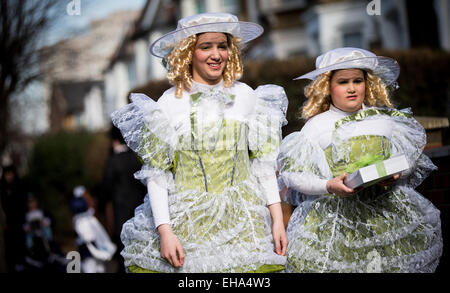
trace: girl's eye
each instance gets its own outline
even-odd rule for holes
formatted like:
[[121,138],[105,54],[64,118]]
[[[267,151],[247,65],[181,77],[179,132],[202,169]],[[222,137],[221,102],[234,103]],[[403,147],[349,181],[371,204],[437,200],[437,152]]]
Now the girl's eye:
[[358,79],[354,80],[354,83],[361,83],[364,81],[361,79]]
[[342,81],[338,81],[338,84],[345,84],[348,82],[345,80],[340,80]]

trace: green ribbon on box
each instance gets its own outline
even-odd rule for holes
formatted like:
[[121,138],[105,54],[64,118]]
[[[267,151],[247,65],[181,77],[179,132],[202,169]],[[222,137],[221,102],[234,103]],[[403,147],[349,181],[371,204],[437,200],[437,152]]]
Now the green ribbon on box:
[[384,163],[384,162],[380,161],[382,162],[378,162],[375,164],[377,172],[379,177],[383,177],[387,175],[386,169]]
[[[346,171],[349,175],[350,174],[356,171],[361,168],[374,164],[376,164],[377,170],[380,176],[380,172],[386,174],[386,171],[382,162],[385,159],[383,155],[379,155],[367,154],[360,158],[355,162],[347,166]],[[379,164],[383,165],[379,167],[378,164]]]

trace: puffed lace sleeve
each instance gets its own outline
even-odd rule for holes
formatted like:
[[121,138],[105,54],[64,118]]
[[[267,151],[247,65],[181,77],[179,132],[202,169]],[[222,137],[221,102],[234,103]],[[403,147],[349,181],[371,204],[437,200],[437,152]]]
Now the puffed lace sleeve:
[[279,151],[279,147],[281,143],[281,126],[288,124],[285,117],[288,104],[288,100],[283,87],[274,85],[259,86],[255,91],[256,97],[256,104],[253,113],[249,118],[249,134],[248,139],[250,154],[252,174],[257,177],[260,184],[266,197],[268,206],[269,205],[280,201],[278,187],[276,176],[276,161]]
[[285,186],[291,190],[291,197],[282,199],[294,205],[298,205],[298,201],[302,201],[304,196],[317,195],[322,195],[327,193],[326,182],[333,177],[327,161],[325,153],[311,134],[314,133],[314,129],[308,126],[308,122],[300,132],[294,132],[284,138],[280,149],[280,153],[278,157],[278,166],[280,178],[280,185]]
[[393,114],[391,118],[393,122],[393,131],[391,141],[391,156],[394,156],[398,154],[404,154],[408,161],[410,167],[409,170],[403,172],[399,181],[399,184],[406,184],[414,188],[420,185],[429,175],[432,171],[438,169],[433,163],[423,152],[426,142],[426,134],[425,130],[416,119],[413,118],[410,108],[400,110],[392,110]]
[[131,103],[116,111],[111,114],[111,118],[114,125],[120,129],[126,143],[139,157],[143,165],[142,169],[134,174],[135,178],[140,180],[145,184],[149,179],[168,189],[168,185],[171,181],[172,175],[171,171],[173,160],[173,155],[177,140],[176,135],[160,105],[144,94],[131,93]]

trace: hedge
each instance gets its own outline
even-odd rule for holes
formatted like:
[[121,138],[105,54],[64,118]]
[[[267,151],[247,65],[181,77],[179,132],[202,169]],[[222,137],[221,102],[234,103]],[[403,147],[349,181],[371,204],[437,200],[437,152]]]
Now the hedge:
[[51,212],[55,219],[54,233],[57,242],[63,245],[70,245],[69,241],[73,239],[72,213],[69,207],[69,200],[72,196],[73,188],[78,185],[83,185],[95,196],[98,190],[103,174],[104,163],[109,153],[109,139],[105,132],[93,133],[85,130],[69,132],[62,131],[54,134],[44,135],[37,139],[33,147],[28,163],[28,172],[24,178],[28,189],[37,195],[43,207]]
[[[392,99],[397,108],[411,107],[416,116],[431,116],[450,117],[450,87],[449,83],[450,71],[450,53],[445,51],[428,49],[423,49],[399,50],[374,50],[375,54],[394,58],[400,63],[401,70],[398,82],[400,88],[392,94]],[[244,75],[241,81],[254,88],[263,84],[272,83],[284,87],[289,100],[287,119],[289,123],[283,129],[283,136],[301,128],[304,122],[299,118],[301,107],[305,101],[303,90],[308,81],[302,80],[293,81],[293,78],[310,71],[315,68],[315,58],[300,56],[282,60],[264,60],[247,62],[244,66]],[[144,93],[156,100],[171,85],[165,80],[150,81],[140,87],[135,88],[130,92],[137,92]],[[446,144],[450,144],[450,137],[446,129],[444,140]]]

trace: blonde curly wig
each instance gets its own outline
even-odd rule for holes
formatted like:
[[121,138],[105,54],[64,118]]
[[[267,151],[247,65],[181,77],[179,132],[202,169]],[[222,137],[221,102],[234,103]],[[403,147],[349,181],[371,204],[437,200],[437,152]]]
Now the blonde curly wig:
[[[177,98],[181,98],[183,89],[188,90],[192,87],[193,80],[192,73],[192,63],[194,51],[197,40],[197,35],[192,35],[179,42],[167,57],[167,61],[169,68],[169,72],[167,73],[167,77],[170,83],[175,86],[175,95]],[[229,55],[227,63],[223,73],[224,85],[225,87],[229,87],[242,76],[243,68],[239,46],[241,39],[228,34],[224,34],[227,36],[228,49]]]
[[[331,101],[330,86],[333,73],[331,70],[322,74],[305,87],[304,94],[306,96],[307,100],[302,109],[302,118],[307,120],[323,112],[327,111],[330,107]],[[389,96],[389,92],[386,86],[378,76],[363,70],[365,81],[365,97],[363,103],[368,106],[380,106],[394,107]]]

